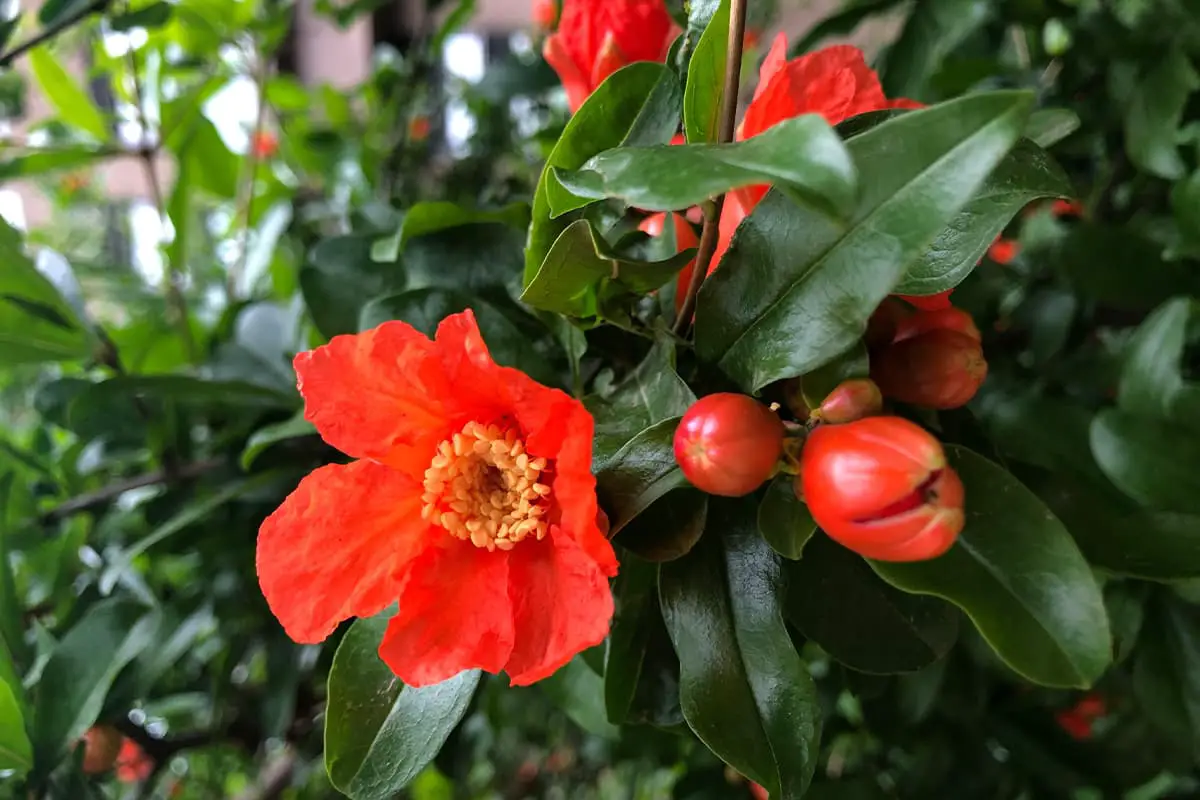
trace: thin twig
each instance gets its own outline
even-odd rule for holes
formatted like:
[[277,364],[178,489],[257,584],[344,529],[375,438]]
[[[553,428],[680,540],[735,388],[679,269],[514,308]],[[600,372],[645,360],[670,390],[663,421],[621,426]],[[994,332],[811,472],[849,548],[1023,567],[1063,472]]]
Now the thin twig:
[[185,480],[199,477],[220,467],[226,463],[224,459],[209,459],[183,465],[172,470],[162,469],[113,482],[96,490],[76,496],[43,513],[38,520],[43,524],[54,522],[74,514],[110,502],[126,492],[136,489],[176,480]]
[[110,0],[94,0],[92,2],[69,15],[44,28],[31,38],[16,46],[11,50],[0,57],[0,68],[9,67],[14,60],[28,51],[52,39],[68,28],[94,13],[102,11],[109,5]]
[[[150,120],[139,78],[139,65],[135,48],[131,44],[128,55],[137,119],[141,137],[141,147],[139,152],[159,221],[160,245],[164,242],[169,217],[157,165],[161,142],[152,138],[150,128]],[[163,277],[163,291],[169,314],[178,327],[188,360],[194,363],[197,358],[196,346],[192,333],[186,299],[183,290],[184,278],[183,267],[168,256],[166,273]]]
[[238,203],[242,224],[240,234],[240,245],[238,259],[231,268],[226,280],[226,294],[228,305],[234,305],[238,298],[238,286],[244,276],[248,262],[250,235],[253,215],[259,163],[259,140],[262,135],[266,119],[267,102],[266,97],[266,85],[269,69],[269,60],[265,54],[257,53],[256,78],[258,104],[255,123],[250,140],[250,145],[246,160],[247,174],[240,189],[242,194]]
[[[719,144],[733,141],[741,75],[741,67],[746,21],[747,0],[731,0],[729,36],[727,47],[727,57],[718,140]],[[709,265],[716,249],[719,235],[719,222],[724,204],[725,195],[723,194],[704,204],[704,222],[696,260],[683,304],[673,327],[673,333],[681,334],[690,326],[695,309],[697,295],[708,271]]]

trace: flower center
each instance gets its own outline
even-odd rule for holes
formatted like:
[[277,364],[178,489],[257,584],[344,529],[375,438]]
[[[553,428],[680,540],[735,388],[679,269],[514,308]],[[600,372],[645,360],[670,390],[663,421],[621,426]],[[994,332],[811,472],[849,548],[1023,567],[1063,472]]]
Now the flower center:
[[441,442],[424,476],[422,519],[439,525],[452,535],[482,548],[508,550],[530,535],[541,541],[548,531],[544,516],[549,511],[551,487],[538,481],[547,469],[546,458],[531,458],[515,429],[471,421],[460,432]]

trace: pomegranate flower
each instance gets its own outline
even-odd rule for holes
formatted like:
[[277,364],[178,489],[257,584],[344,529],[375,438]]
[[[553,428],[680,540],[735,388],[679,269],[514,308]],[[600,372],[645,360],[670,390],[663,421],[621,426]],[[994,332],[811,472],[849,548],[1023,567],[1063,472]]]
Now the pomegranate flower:
[[135,741],[129,738],[123,738],[115,763],[117,779],[121,782],[128,783],[134,783],[146,780],[154,772],[154,761]]
[[664,61],[676,29],[663,0],[564,0],[558,30],[546,39],[543,51],[544,58],[557,73],[567,93],[569,107],[574,112],[604,80],[619,68],[638,61]]
[[607,578],[617,573],[617,558],[600,528],[591,459],[593,420],[580,402],[492,359],[469,310],[443,320],[433,341],[403,322],[388,322],[364,333],[335,337],[329,344],[296,356],[295,364],[308,418],[327,442],[359,460],[346,465],[327,465],[311,473],[261,526],[257,550],[258,577],[267,602],[291,638],[302,643],[320,642],[347,618],[372,616],[399,601],[379,648],[380,657],[409,686],[431,685],[470,668],[506,673],[520,686],[549,676],[578,652],[602,641],[608,630],[614,604]]

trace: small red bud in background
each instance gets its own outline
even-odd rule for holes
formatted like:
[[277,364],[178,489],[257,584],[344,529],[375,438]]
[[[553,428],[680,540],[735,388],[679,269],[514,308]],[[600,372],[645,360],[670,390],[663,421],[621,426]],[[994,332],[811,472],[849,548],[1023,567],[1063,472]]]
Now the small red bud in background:
[[877,308],[868,321],[867,327],[864,338],[868,349],[873,351],[878,348],[888,346],[895,338],[899,327],[905,319],[915,313],[912,307],[894,297],[887,297]]
[[852,379],[839,384],[822,402],[820,406],[812,415],[813,419],[829,424],[843,424],[881,413],[883,406],[883,397],[878,386],[869,379]]
[[1055,216],[1062,217],[1078,217],[1083,215],[1084,211],[1083,204],[1078,200],[1056,199],[1051,206],[1051,211]]
[[936,329],[894,343],[881,351],[871,362],[871,376],[887,398],[928,408],[949,409],[961,407],[972,399],[986,377],[988,368],[979,341],[970,336],[953,330]]
[[684,475],[695,487],[709,494],[734,497],[749,494],[771,477],[783,452],[784,426],[774,412],[750,396],[731,393],[717,393],[700,399],[690,407],[681,420],[674,437],[674,454]]
[[278,151],[278,139],[272,132],[259,130],[255,132],[251,140],[251,145],[252,151],[255,157],[261,159],[272,158]]
[[430,122],[428,117],[423,115],[418,115],[410,118],[408,130],[410,140],[416,142],[421,142],[427,139],[430,133]]
[[123,736],[119,731],[109,725],[95,725],[83,735],[84,753],[82,768],[86,774],[98,774],[110,771],[116,762],[121,748]]
[[895,295],[915,307],[922,310],[933,310],[950,307],[951,305],[950,297],[952,290],[945,290],[947,291],[932,295],[911,296],[905,295]]
[[1057,723],[1069,734],[1075,739],[1084,740],[1091,738],[1093,723],[1107,714],[1107,705],[1103,697],[1095,693],[1089,693],[1079,700],[1075,705],[1070,708],[1059,711],[1055,716]]
[[915,561],[935,558],[951,548],[964,524],[964,490],[957,473],[947,464],[941,444],[920,426],[898,417],[880,416],[840,425],[819,426],[809,434],[801,458],[800,474],[796,481],[797,496],[805,501],[814,520],[834,540],[864,557],[886,561]]
[[116,774],[119,781],[129,783],[145,781],[154,771],[154,761],[134,740],[126,738],[122,741],[116,764]]
[[968,336],[977,341],[981,340],[980,332],[971,315],[964,310],[954,307],[928,311],[918,311],[903,318],[897,324],[892,342],[908,339],[938,329],[952,330]]
[[749,782],[750,793],[755,800],[768,800],[769,794],[765,788],[758,784],[753,782]]
[[532,13],[533,19],[537,27],[542,30],[547,31],[553,30],[557,21],[559,12],[557,0],[534,0],[532,7]]
[[1019,242],[1015,240],[998,237],[990,246],[987,253],[989,259],[998,264],[1007,265],[1011,263],[1020,252],[1021,246]]

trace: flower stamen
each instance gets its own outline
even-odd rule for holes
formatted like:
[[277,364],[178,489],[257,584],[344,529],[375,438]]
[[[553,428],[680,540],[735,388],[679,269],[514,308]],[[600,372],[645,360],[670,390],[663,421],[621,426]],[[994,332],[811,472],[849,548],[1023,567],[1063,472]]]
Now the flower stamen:
[[551,488],[542,478],[548,470],[547,459],[531,457],[525,450],[525,444],[515,429],[470,421],[457,433],[440,443],[424,475],[422,518],[441,527],[457,538],[489,550],[511,550],[516,543],[530,537],[540,540],[548,533],[544,517],[549,509]]

